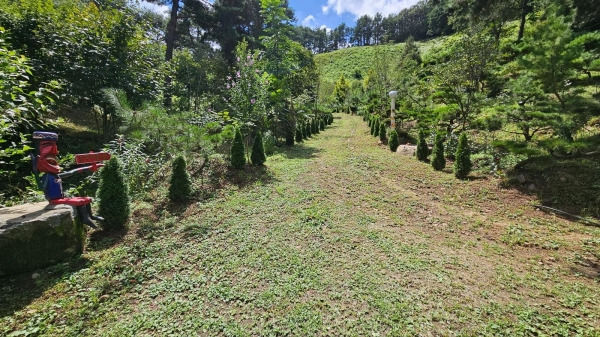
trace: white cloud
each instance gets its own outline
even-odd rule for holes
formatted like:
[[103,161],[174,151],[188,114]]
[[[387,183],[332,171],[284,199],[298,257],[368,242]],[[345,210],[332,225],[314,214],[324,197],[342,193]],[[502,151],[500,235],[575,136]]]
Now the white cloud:
[[419,0],[328,0],[327,5],[322,7],[323,14],[327,14],[332,9],[336,14],[340,15],[344,13],[350,13],[358,17],[365,15],[373,16],[377,13],[381,13],[384,17],[389,15],[398,13],[403,9],[408,8],[416,4]]
[[137,5],[141,8],[160,14],[163,16],[168,17],[170,13],[170,7],[165,5],[160,5],[148,2],[143,0],[138,2],[130,1],[131,4]]
[[302,24],[300,25],[307,27],[311,27],[315,25],[316,21],[313,15],[308,15],[307,17],[302,20]]
[[318,29],[322,30],[326,30],[326,32],[331,32],[332,29],[326,26],[327,25],[323,25]]

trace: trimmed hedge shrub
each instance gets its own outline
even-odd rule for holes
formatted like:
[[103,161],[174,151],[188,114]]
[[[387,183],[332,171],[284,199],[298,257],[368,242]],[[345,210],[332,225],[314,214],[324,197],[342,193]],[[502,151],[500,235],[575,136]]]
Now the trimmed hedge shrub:
[[386,126],[384,122],[382,122],[381,124],[380,122],[379,135],[380,140],[383,144],[385,142],[387,138],[386,131]]
[[426,161],[429,154],[429,149],[427,143],[425,139],[425,134],[424,130],[419,130],[419,133],[416,148],[416,156],[419,161]]
[[399,139],[396,130],[392,130],[390,133],[388,144],[389,147],[392,152],[396,152],[396,151],[399,146]]
[[454,168],[454,172],[455,176],[459,179],[465,179],[470,172],[472,167],[472,163],[470,157],[471,153],[466,133],[463,132],[459,138],[458,145],[455,156]]
[[122,166],[118,158],[112,157],[105,166],[100,171],[99,185],[96,197],[99,199],[98,204],[98,214],[106,220],[102,224],[103,227],[110,230],[115,230],[123,228],[127,222],[130,215],[130,200],[127,186],[125,183],[124,175]]
[[231,149],[231,166],[236,169],[240,169],[244,168],[246,162],[245,153],[245,149],[241,132],[239,128],[237,128],[235,134],[234,140]]
[[251,161],[253,165],[263,165],[266,160],[266,156],[264,151],[264,147],[262,134],[259,130],[256,134],[253,145],[251,155]]
[[379,135],[380,127],[380,121],[378,120],[376,120],[374,124],[374,131],[373,135],[376,137],[380,136]]
[[180,155],[175,158],[172,164],[172,172],[170,180],[169,191],[168,195],[170,200],[174,202],[184,202],[188,201],[192,192],[191,182],[190,177],[186,169],[186,161],[184,157]]
[[431,165],[435,170],[440,171],[445,168],[446,160],[444,154],[444,143],[443,145],[444,137],[441,135],[436,133],[434,146],[432,154]]

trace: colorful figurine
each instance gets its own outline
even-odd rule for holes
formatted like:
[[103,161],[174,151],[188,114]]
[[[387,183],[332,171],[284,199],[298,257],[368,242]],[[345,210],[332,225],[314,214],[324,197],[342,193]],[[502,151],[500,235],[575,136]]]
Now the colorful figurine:
[[84,164],[92,164],[87,166],[77,168],[73,170],[61,173],[57,158],[58,152],[57,148],[58,134],[50,132],[37,131],[33,133],[33,137],[35,148],[35,155],[32,154],[33,166],[33,171],[35,175],[38,186],[44,193],[46,198],[50,204],[65,204],[73,206],[77,208],[81,221],[91,227],[97,228],[92,220],[103,221],[103,218],[92,215],[91,207],[92,197],[79,197],[65,198],[62,189],[62,179],[70,176],[76,173],[86,171],[93,172],[105,165],[100,162],[110,159],[110,154],[105,152],[82,154],[75,155],[77,165]]

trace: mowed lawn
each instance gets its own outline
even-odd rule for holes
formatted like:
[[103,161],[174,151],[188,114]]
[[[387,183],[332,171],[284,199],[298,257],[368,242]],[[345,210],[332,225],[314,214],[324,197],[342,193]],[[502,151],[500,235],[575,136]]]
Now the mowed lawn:
[[37,272],[35,281],[31,274],[0,278],[0,335],[21,334],[65,336],[195,335],[256,336],[489,336],[549,335],[553,336],[600,335],[600,228],[571,222],[534,210],[535,199],[517,191],[499,188],[500,180],[483,176],[464,181],[456,180],[449,169],[440,173],[413,158],[394,154],[376,141],[360,117],[337,114],[334,124],[304,143],[270,157],[260,178],[243,185],[231,185],[222,196],[178,210],[155,210],[152,204],[137,203],[128,233],[120,237],[94,233],[82,258]]

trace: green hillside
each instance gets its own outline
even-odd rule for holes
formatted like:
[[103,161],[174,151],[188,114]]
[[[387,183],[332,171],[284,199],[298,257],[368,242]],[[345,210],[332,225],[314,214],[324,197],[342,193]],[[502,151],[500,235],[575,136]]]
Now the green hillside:
[[[403,48],[404,43],[390,44],[374,46],[354,47],[339,50],[328,53],[319,54],[315,55],[315,61],[319,70],[322,82],[336,82],[342,74],[347,78],[351,78],[355,75],[355,70],[359,70],[363,76],[371,68],[378,53],[384,59],[391,59]],[[444,42],[449,37],[442,37],[426,41],[416,42],[420,50],[421,54],[425,54],[434,47],[438,46]]]

